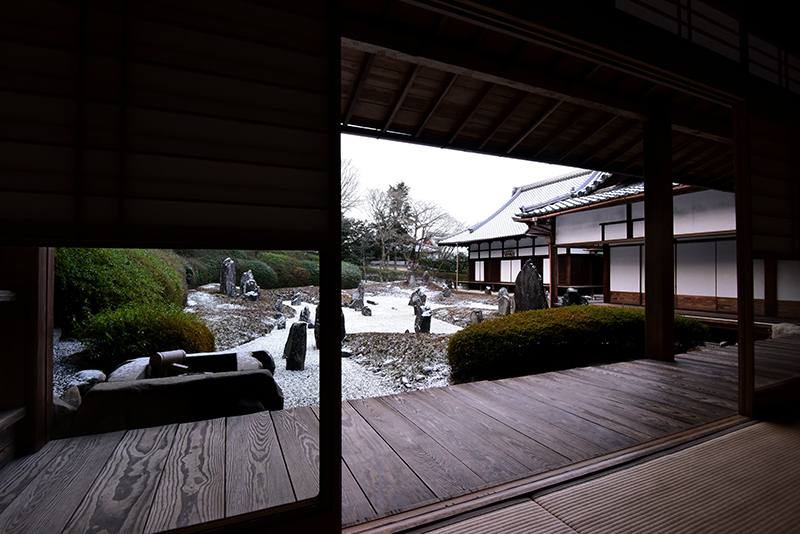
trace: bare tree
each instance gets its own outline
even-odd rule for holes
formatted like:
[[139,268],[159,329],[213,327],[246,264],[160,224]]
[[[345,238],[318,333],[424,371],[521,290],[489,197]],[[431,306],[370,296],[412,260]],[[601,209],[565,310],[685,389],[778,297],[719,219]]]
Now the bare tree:
[[407,248],[407,262],[414,266],[418,264],[422,253],[426,251],[439,252],[437,241],[462,229],[463,224],[453,218],[438,204],[419,200],[409,200],[410,214],[408,229],[408,241],[411,246]]
[[353,164],[350,158],[341,160],[341,211],[343,215],[361,203],[362,199],[359,192],[360,186],[360,174],[357,168]]

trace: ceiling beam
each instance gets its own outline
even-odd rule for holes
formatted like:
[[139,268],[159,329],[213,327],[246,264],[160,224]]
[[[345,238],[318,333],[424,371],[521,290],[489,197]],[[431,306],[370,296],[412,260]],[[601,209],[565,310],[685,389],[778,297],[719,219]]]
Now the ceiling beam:
[[479,146],[482,150],[484,147],[511,116],[515,114],[529,95],[528,93],[521,93],[510,107],[509,111],[499,120],[495,124],[491,131],[484,137]]
[[415,65],[405,84],[401,93],[398,97],[394,106],[381,131],[383,134],[387,131],[396,114],[399,110],[416,78],[422,65]]
[[[622,137],[634,129],[638,125],[638,121],[632,120],[626,121],[607,136],[611,141],[611,142]],[[592,151],[580,164],[583,165],[596,157],[599,153],[607,148],[608,144],[604,144],[603,146],[599,146],[596,150]]]
[[[358,21],[353,17],[345,17],[342,23],[342,47],[381,55],[401,61],[420,64],[438,70],[466,76],[550,98],[625,117],[644,121],[649,119],[650,112],[646,104],[631,99],[629,95],[622,93],[616,94],[573,79],[564,78],[518,62],[508,67],[501,57],[493,57],[489,53],[477,54],[442,39],[428,39],[424,44],[410,43],[404,33],[393,28],[392,24]],[[672,113],[673,129],[725,143],[732,143],[733,134],[732,127],[708,121],[702,121],[682,113]]]
[[451,74],[448,82],[445,87],[440,93],[438,98],[417,130],[414,137],[418,138],[433,115],[438,107],[449,92],[458,77],[456,74]]
[[514,142],[506,149],[505,154],[509,154],[522,142],[537,128],[555,111],[559,108],[563,101],[556,101],[541,115],[537,118],[529,128]]
[[594,136],[598,134],[615,120],[619,117],[615,116],[612,116],[609,118],[599,120],[601,121],[596,121],[592,128],[584,131],[584,133],[579,136],[557,157],[557,161],[561,162],[566,157]]
[[538,149],[535,154],[535,157],[539,157],[550,145],[560,137],[562,133],[574,125],[579,119],[585,115],[586,111],[585,109],[580,108],[565,120],[561,121],[560,125],[558,126]]
[[345,116],[342,121],[343,125],[348,125],[352,115],[355,105],[358,101],[361,92],[365,84],[368,73],[372,65],[375,55],[367,52],[364,64],[346,112]]
[[473,117],[477,111],[486,100],[491,92],[496,86],[496,84],[491,84],[485,91],[480,99],[477,104],[473,107],[471,111],[468,115],[461,123],[457,130],[453,133],[449,140],[447,144],[451,145],[465,127]]

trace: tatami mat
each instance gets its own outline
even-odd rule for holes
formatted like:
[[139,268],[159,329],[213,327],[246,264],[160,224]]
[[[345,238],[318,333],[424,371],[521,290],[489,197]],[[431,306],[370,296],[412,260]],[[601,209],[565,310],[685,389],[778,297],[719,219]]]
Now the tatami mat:
[[537,498],[536,502],[580,534],[605,533],[632,533],[653,532],[664,533],[799,532],[800,526],[800,424],[789,425],[763,422],[625,470]]

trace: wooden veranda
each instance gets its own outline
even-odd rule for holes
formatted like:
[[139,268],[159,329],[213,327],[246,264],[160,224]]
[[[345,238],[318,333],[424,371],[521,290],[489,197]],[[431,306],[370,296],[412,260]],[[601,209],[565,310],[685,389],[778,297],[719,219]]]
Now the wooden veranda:
[[[377,526],[399,531],[433,519],[507,500],[557,483],[615,466],[743,422],[737,414],[736,347],[724,347],[677,356],[674,363],[640,360],[495,381],[487,381],[342,403],[342,527],[353,533]],[[92,532],[149,533],[203,523],[314,497],[318,489],[318,412],[309,407],[52,441],[36,454],[16,459],[0,472],[0,532]],[[800,337],[757,342],[757,368],[760,385],[799,373]]]

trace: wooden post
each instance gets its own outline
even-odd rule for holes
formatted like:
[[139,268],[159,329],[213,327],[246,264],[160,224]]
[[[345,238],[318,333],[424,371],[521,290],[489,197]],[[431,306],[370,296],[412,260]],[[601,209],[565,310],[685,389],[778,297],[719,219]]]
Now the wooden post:
[[456,253],[456,264],[455,283],[454,290],[458,290],[459,272],[459,244],[456,244],[455,255]]
[[741,104],[734,108],[734,166],[736,221],[737,299],[738,313],[738,346],[739,414],[752,418],[755,410],[755,374],[754,351],[754,301],[751,196],[750,162],[749,157],[749,134],[747,108]]
[[558,249],[556,245],[556,219],[551,217],[551,234],[547,239],[550,264],[550,278],[549,282],[550,288],[550,307],[554,307],[558,302],[558,270],[559,266],[558,257]]
[[644,143],[645,225],[645,291],[647,296],[645,301],[646,329],[645,354],[647,358],[665,361],[674,361],[674,272],[672,185],[672,135],[669,108],[665,105],[653,106],[651,119],[643,124]]
[[778,317],[777,277],[777,260],[773,258],[768,258],[764,260],[764,315],[768,317]]
[[607,244],[603,244],[603,299],[604,303],[611,303],[610,277],[610,246]]

